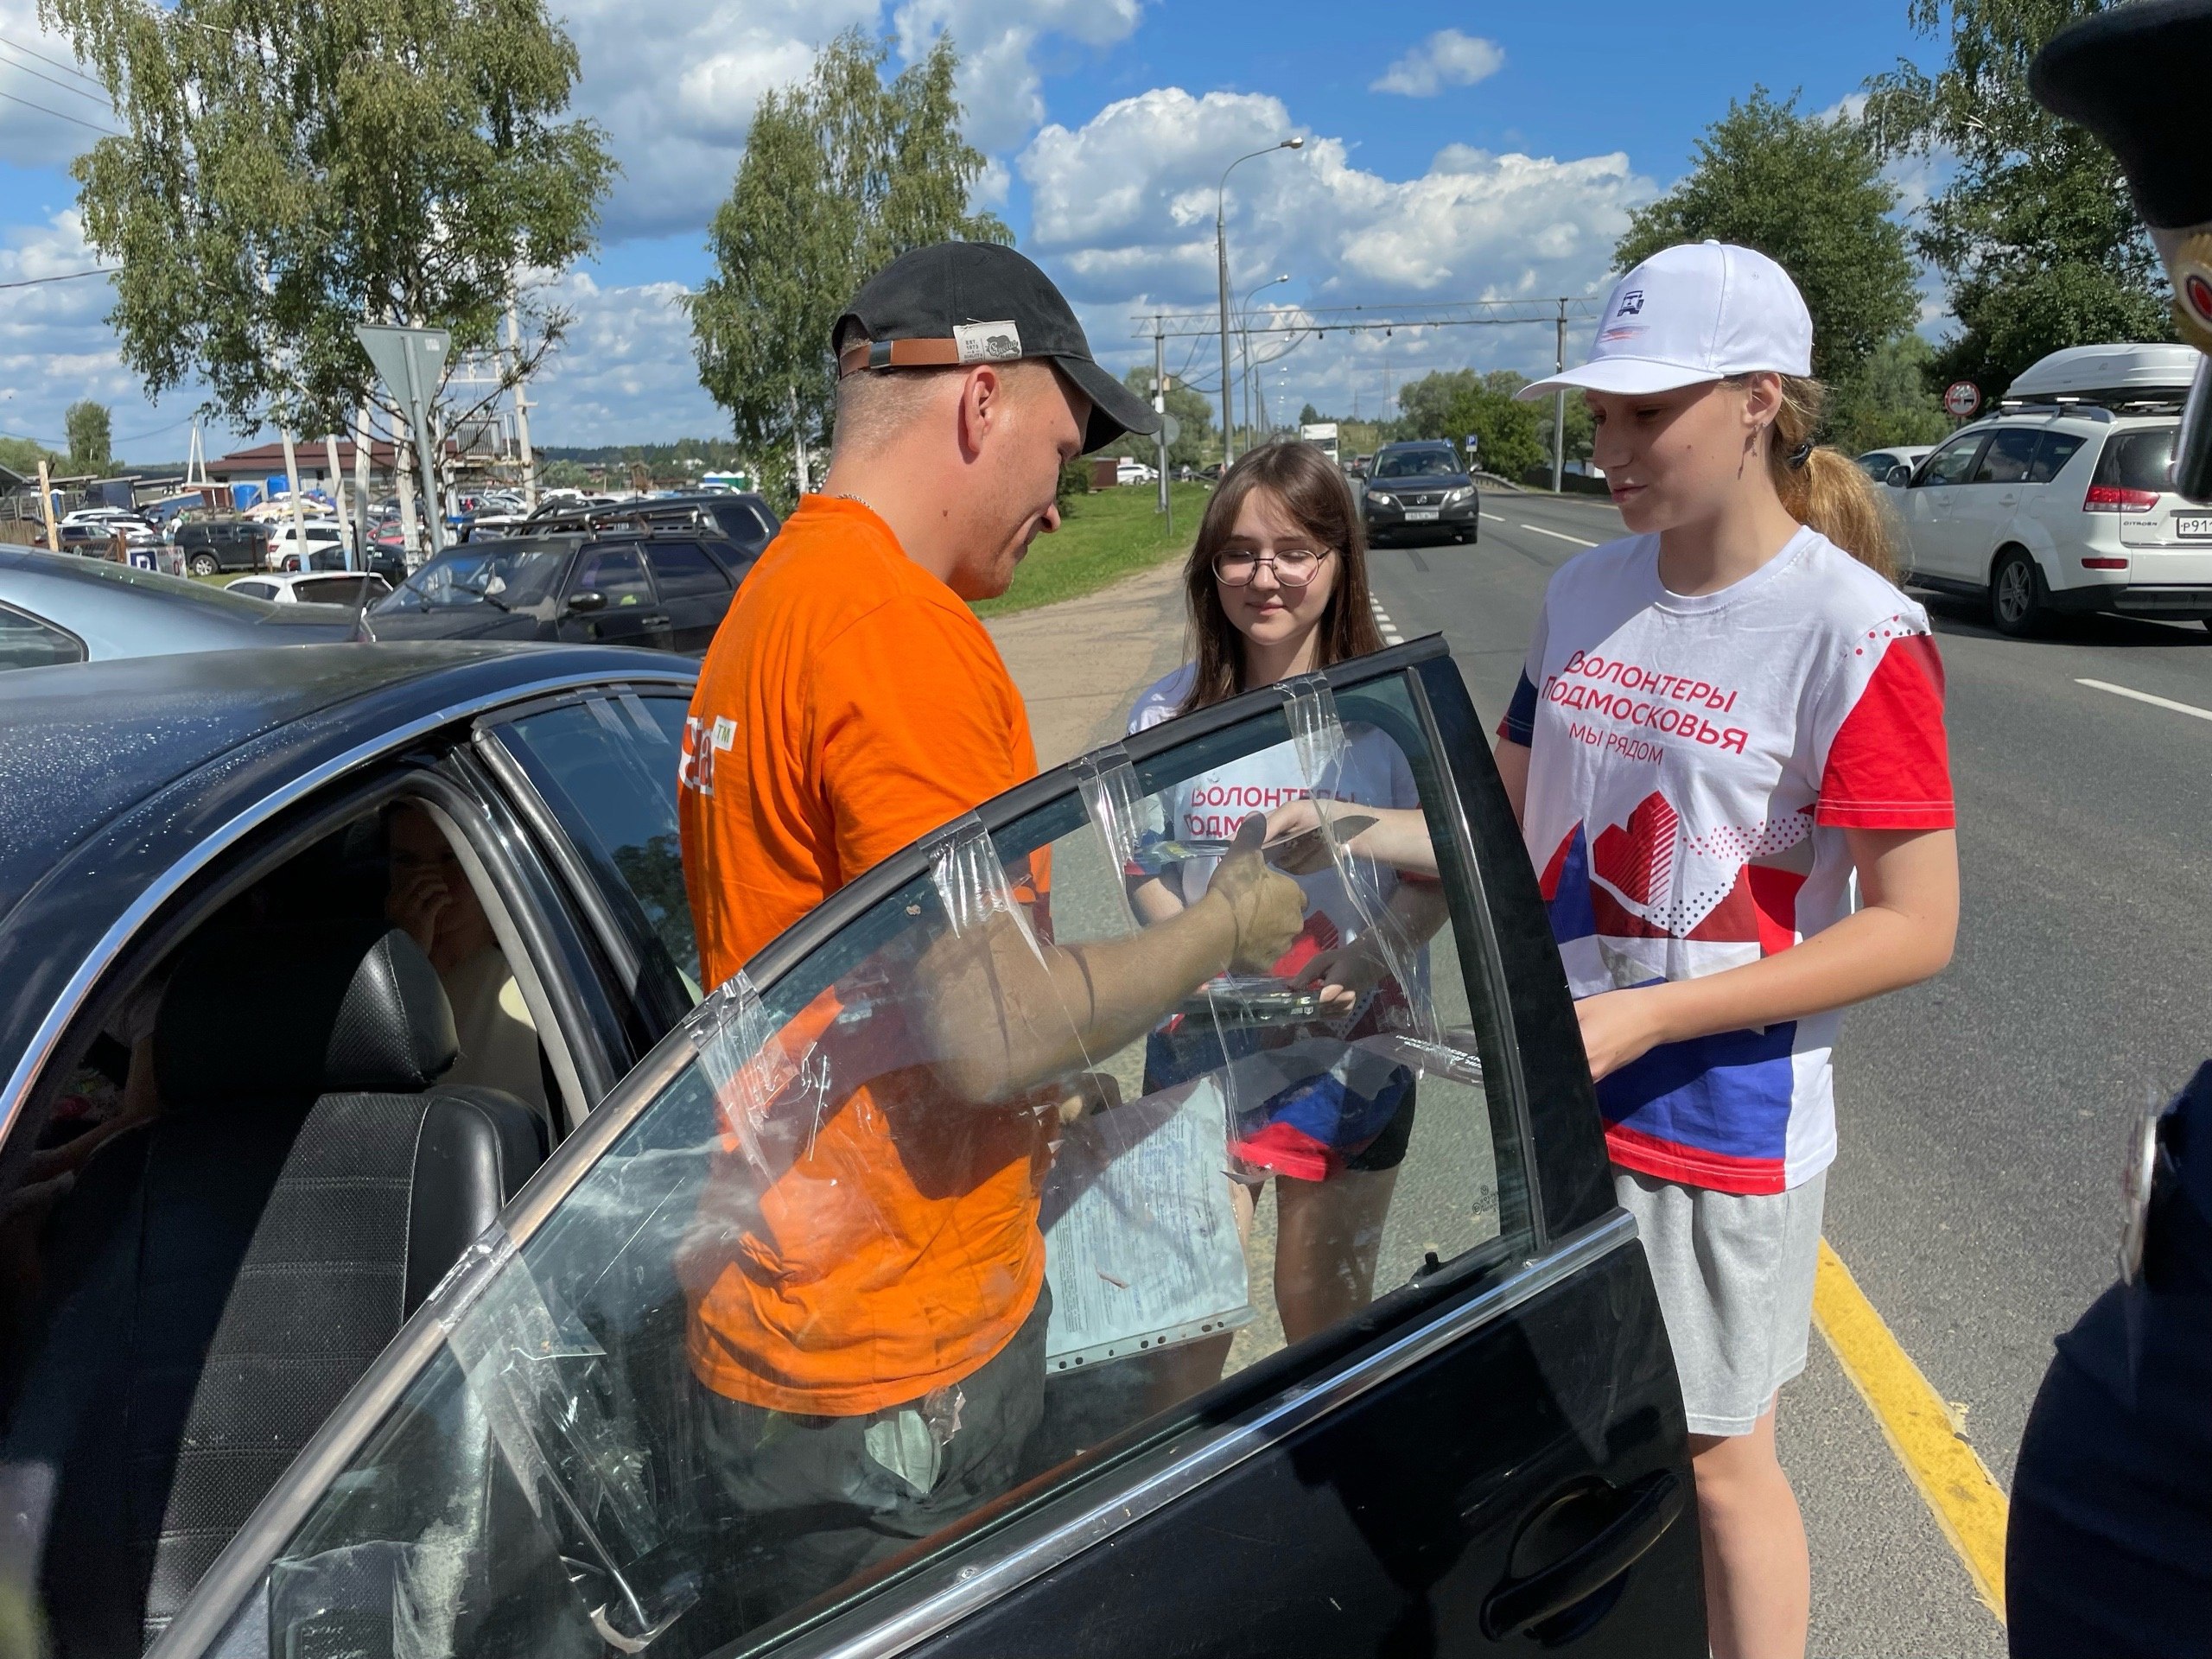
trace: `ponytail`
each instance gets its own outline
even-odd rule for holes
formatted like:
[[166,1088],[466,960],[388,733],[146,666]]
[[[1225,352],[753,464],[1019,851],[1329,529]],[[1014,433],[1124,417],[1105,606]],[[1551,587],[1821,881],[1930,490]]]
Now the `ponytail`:
[[1897,565],[1895,533],[1890,510],[1873,482],[1852,460],[1835,448],[1814,444],[1827,394],[1822,384],[1810,378],[1781,375],[1781,400],[1766,448],[1766,462],[1778,497],[1788,512],[1887,580],[1894,581]]

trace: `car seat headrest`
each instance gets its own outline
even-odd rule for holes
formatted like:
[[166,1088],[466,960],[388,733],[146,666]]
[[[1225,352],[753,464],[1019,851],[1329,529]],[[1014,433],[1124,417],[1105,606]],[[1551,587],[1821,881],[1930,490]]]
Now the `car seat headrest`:
[[458,1051],[452,1011],[436,970],[408,934],[379,920],[338,918],[315,923],[251,926],[188,944],[176,961],[162,997],[155,1030],[155,1070],[165,1104],[175,1109],[243,1098],[313,1097],[332,1093],[413,1093],[425,1089],[452,1065]]

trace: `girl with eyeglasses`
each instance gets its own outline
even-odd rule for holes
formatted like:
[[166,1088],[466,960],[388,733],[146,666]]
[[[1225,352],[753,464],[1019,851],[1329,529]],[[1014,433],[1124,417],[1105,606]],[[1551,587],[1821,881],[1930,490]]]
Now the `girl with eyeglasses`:
[[[1341,842],[1361,894],[1349,893],[1334,859],[1288,863],[1306,894],[1306,925],[1272,977],[1319,994],[1319,1025],[1252,1027],[1189,1017],[1169,1020],[1148,1040],[1145,1085],[1147,1093],[1218,1069],[1247,1054],[1324,1031],[1344,1041],[1408,1025],[1414,1001],[1427,995],[1425,942],[1445,919],[1414,779],[1399,747],[1381,730],[1351,722],[1342,751],[1319,779],[1306,776],[1292,743],[1259,752],[1185,781],[1164,798],[1159,830],[1167,841],[1198,848],[1232,838],[1245,818],[1264,811],[1275,838],[1312,827],[1321,800],[1334,817],[1357,804],[1368,825]],[[1253,450],[1230,468],[1209,501],[1185,570],[1192,660],[1147,689],[1132,709],[1130,731],[1382,648],[1370,611],[1363,525],[1342,473],[1317,446],[1289,442]],[[1248,1229],[1262,1185],[1274,1179],[1278,1217],[1274,1288],[1286,1340],[1295,1343],[1364,1306],[1370,1298],[1383,1221],[1414,1119],[1414,1077],[1401,1067],[1377,1093],[1316,1091],[1301,1084],[1297,1101],[1236,1102],[1231,1130],[1239,1217]],[[1132,874],[1131,902],[1147,925],[1165,919],[1205,893],[1216,859],[1199,852],[1148,876]],[[1173,1359],[1182,1386],[1201,1386],[1218,1373],[1229,1351],[1227,1338],[1192,1344]],[[1402,984],[1390,970],[1395,959],[1417,983]]]

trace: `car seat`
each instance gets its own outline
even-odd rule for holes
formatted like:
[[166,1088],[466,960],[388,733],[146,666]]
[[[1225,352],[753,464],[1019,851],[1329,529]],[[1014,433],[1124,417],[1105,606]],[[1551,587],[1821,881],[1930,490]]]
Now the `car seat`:
[[377,920],[242,929],[186,947],[172,973],[156,1023],[154,1053],[163,1115],[101,1150],[54,1217],[48,1257],[68,1277],[49,1291],[50,1318],[8,1437],[9,1462],[44,1464],[57,1477],[40,1573],[54,1649],[63,1659],[137,1654],[161,1634],[216,1556],[404,1321],[544,1158],[542,1121],[511,1095],[436,1083],[456,1057],[453,1019],[435,969],[407,935]]

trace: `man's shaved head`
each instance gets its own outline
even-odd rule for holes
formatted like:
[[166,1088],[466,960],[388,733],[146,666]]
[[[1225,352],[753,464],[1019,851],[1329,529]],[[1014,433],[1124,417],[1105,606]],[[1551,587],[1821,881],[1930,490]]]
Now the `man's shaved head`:
[[[893,442],[920,421],[970,372],[965,365],[938,367],[863,370],[845,376],[837,385],[831,457],[865,455]],[[992,365],[1008,390],[1019,399],[1027,401],[1058,378],[1052,365],[1045,360],[1024,359]]]

